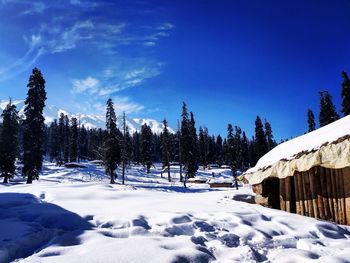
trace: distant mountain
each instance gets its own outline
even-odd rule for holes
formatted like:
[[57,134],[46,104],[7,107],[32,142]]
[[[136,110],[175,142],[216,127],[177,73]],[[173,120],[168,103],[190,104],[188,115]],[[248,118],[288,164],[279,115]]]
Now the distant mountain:
[[[46,124],[50,124],[54,119],[58,119],[60,114],[63,113],[71,118],[71,117],[75,117],[79,120],[81,125],[83,125],[87,128],[105,128],[105,115],[86,114],[76,113],[71,113],[65,110],[53,105],[47,105],[44,110],[45,122]],[[134,133],[136,131],[140,132],[141,126],[145,123],[150,126],[153,133],[160,134],[163,129],[163,124],[154,119],[142,118],[138,118],[130,119],[126,116],[126,125],[128,126],[130,133]],[[24,111],[24,100],[13,100],[12,103],[15,104],[20,115],[23,115]],[[0,107],[2,111],[8,103],[8,100],[0,100]],[[117,121],[117,125],[122,128],[122,116],[118,116]],[[169,127],[170,132],[174,133],[173,129]]]

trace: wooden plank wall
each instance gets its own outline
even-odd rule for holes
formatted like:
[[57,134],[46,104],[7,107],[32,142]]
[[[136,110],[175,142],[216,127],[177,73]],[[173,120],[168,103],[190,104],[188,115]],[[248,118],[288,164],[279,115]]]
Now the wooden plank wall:
[[[288,177],[284,179],[280,179],[279,185],[280,199],[280,209],[288,212],[295,212],[301,215],[332,221],[337,223],[350,225],[350,167],[334,170],[321,167],[315,167],[305,172],[296,172],[293,177]],[[295,201],[295,206],[291,203]]]

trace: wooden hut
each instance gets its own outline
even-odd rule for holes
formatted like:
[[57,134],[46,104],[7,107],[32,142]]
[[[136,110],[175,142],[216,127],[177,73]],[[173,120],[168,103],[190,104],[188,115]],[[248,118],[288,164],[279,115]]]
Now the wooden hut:
[[314,131],[281,144],[273,149],[259,160],[256,166],[248,170],[244,175],[245,177],[252,186],[253,190],[256,194],[255,200],[258,204],[298,214],[331,221],[341,224],[350,225],[350,115],[333,123]]

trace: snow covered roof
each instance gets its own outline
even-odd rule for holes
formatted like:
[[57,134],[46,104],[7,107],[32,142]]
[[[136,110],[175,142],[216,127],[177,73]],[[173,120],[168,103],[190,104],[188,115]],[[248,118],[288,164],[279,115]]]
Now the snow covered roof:
[[[350,156],[347,155],[349,151],[347,149],[344,145],[350,143],[350,139],[343,137],[350,134],[350,115],[343,118],[328,125],[311,132],[288,141],[277,146],[261,158],[256,165],[256,166],[248,170],[245,174],[248,180],[256,182],[261,180],[263,177],[270,176],[274,176],[284,178],[294,174],[286,174],[296,171],[305,171],[314,166],[319,165],[331,168],[341,168],[350,165]],[[342,137],[345,139],[341,141],[343,145],[335,148],[334,145],[327,145],[327,143],[331,143]],[[293,167],[286,167],[286,163],[294,160]],[[259,180],[253,180],[253,176],[259,176]],[[300,155],[306,155],[303,157]]]

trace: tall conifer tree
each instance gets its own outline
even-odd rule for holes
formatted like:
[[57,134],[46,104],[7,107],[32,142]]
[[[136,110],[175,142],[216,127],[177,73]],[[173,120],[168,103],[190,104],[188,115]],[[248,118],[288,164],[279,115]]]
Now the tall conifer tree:
[[258,159],[262,157],[267,151],[267,145],[266,136],[262,122],[259,116],[257,116],[255,123],[255,146],[256,154]]
[[152,142],[152,132],[150,127],[145,123],[141,128],[141,161],[143,165],[147,168],[147,173],[150,173],[150,169],[152,165],[152,157],[153,153]]
[[44,120],[43,112],[45,105],[46,96],[45,85],[45,81],[40,71],[36,68],[34,68],[29,79],[27,97],[25,103],[25,107],[24,112],[25,118],[23,125],[23,173],[27,178],[27,183],[32,183],[33,180],[39,178],[39,172],[41,171],[44,151]]
[[310,109],[308,109],[307,116],[308,128],[308,132],[314,131],[316,128],[315,117],[313,111]]
[[235,167],[236,165],[236,158],[235,160],[236,154],[234,135],[233,128],[232,124],[228,124],[227,132],[228,132],[227,136],[226,145],[225,157],[227,165],[228,165],[231,167]]
[[346,116],[350,114],[350,80],[346,71],[343,71],[342,74],[343,79],[341,95],[342,99],[342,104],[341,102],[342,107],[341,112]]
[[74,117],[72,118],[71,119],[70,139],[70,161],[72,162],[76,162],[78,159],[78,127],[77,118]]
[[171,147],[170,134],[168,130],[168,124],[165,118],[163,121],[162,144],[162,158],[163,168],[166,167],[167,167],[168,179],[169,183],[171,181],[170,170],[170,165]]
[[194,115],[193,112],[190,112],[189,130],[190,134],[190,153],[189,157],[190,157],[187,168],[187,172],[188,178],[193,178],[195,175],[198,169],[198,140],[195,125]]
[[273,136],[272,128],[270,123],[265,119],[265,131],[267,147],[267,151],[270,151],[272,149],[276,146],[276,143]]
[[15,166],[17,150],[18,140],[17,142],[18,121],[19,119],[17,110],[15,105],[10,102],[3,111],[2,115],[3,121],[2,128],[0,132],[0,173],[4,178],[4,183],[8,183],[8,180],[14,176],[15,172]]
[[64,161],[65,163],[69,162],[70,152],[70,126],[69,119],[67,115],[65,115],[64,118],[64,149],[63,153],[64,157]]
[[113,103],[111,99],[108,99],[107,103],[106,116],[106,127],[107,131],[106,138],[104,145],[105,150],[104,159],[106,174],[110,176],[110,183],[113,184],[115,183],[115,171],[120,161],[120,152],[119,141],[117,137],[117,130],[116,121],[117,121]]
[[59,150],[60,146],[59,135],[59,129],[56,118],[50,125],[49,132],[50,133],[49,138],[49,149],[50,147],[49,153],[51,162],[56,161],[58,164],[59,160]]
[[333,105],[332,97],[327,90],[322,92],[320,92],[320,113],[319,115],[320,127],[322,127],[331,123],[339,119],[339,115],[336,111],[334,103]]

